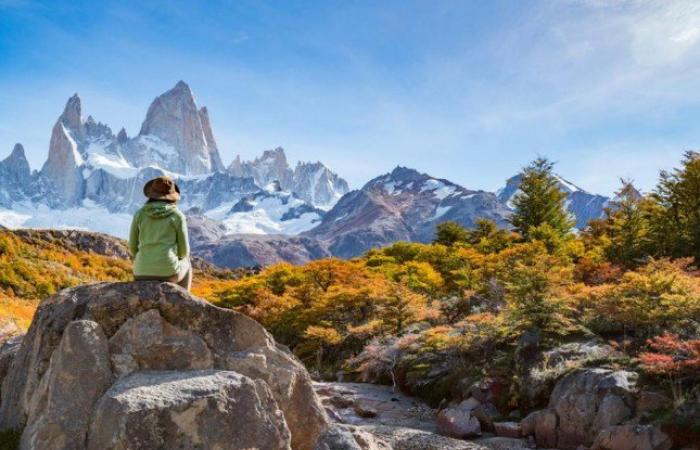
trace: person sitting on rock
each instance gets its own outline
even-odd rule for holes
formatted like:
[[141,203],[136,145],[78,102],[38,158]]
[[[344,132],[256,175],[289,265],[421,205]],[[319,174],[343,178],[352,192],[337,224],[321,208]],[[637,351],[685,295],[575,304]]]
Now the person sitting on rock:
[[169,177],[163,176],[149,181],[144,185],[144,193],[148,200],[144,206],[135,213],[130,230],[129,241],[130,250],[134,259],[133,270],[135,280],[152,280],[173,282],[183,287],[189,291],[192,283],[192,272],[189,254],[188,232],[185,215],[175,206],[180,197],[179,186]]

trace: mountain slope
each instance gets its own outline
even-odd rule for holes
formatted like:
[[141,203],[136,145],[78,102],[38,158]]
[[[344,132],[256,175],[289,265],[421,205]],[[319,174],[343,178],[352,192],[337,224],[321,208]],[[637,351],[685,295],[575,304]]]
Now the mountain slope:
[[443,179],[438,179],[411,169],[397,167],[392,172],[373,179],[361,189],[345,195],[324,217],[320,225],[304,234],[328,243],[330,251],[336,256],[347,257],[356,256],[373,247],[382,246],[400,240],[427,242],[433,238],[436,225],[442,221],[452,220],[471,228],[480,217],[490,219],[503,226],[507,225],[506,218],[509,213],[508,208],[498,200],[494,194],[482,191],[472,191]]

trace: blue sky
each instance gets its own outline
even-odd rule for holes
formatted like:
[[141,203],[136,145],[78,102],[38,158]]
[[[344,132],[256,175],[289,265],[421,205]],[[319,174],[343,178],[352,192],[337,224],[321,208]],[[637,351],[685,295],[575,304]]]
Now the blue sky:
[[150,101],[182,79],[190,84],[200,105],[207,105],[224,161],[228,164],[237,153],[250,159],[269,147],[284,146],[291,160],[321,160],[358,187],[371,178],[402,164],[474,188],[495,190],[531,159],[541,154],[558,161],[557,172],[590,191],[612,193],[621,176],[632,178],[646,191],[654,186],[660,169],[675,166],[684,150],[700,148],[700,3],[694,0],[486,1],[451,0],[313,1],[71,1],[0,0],[0,155],[8,154],[16,141],[24,144],[33,167],[39,169],[46,157],[50,131],[67,98],[77,91],[83,100],[84,111],[117,130],[124,125],[130,136],[137,133]]

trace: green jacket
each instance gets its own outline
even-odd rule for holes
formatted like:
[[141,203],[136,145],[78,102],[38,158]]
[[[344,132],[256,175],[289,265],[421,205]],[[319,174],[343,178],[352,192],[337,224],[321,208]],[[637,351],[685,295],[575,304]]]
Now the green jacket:
[[166,277],[178,274],[179,260],[189,256],[189,246],[186,219],[184,215],[175,204],[164,202],[151,202],[146,204],[135,213],[130,230],[129,243],[130,251],[134,257],[133,272],[135,276],[153,276]]

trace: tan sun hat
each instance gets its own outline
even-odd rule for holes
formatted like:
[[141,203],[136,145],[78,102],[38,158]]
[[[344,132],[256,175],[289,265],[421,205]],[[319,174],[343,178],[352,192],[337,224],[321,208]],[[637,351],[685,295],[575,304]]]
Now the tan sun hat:
[[144,187],[144,195],[150,199],[156,200],[177,201],[180,199],[180,190],[176,183],[169,176],[161,176],[147,182]]

